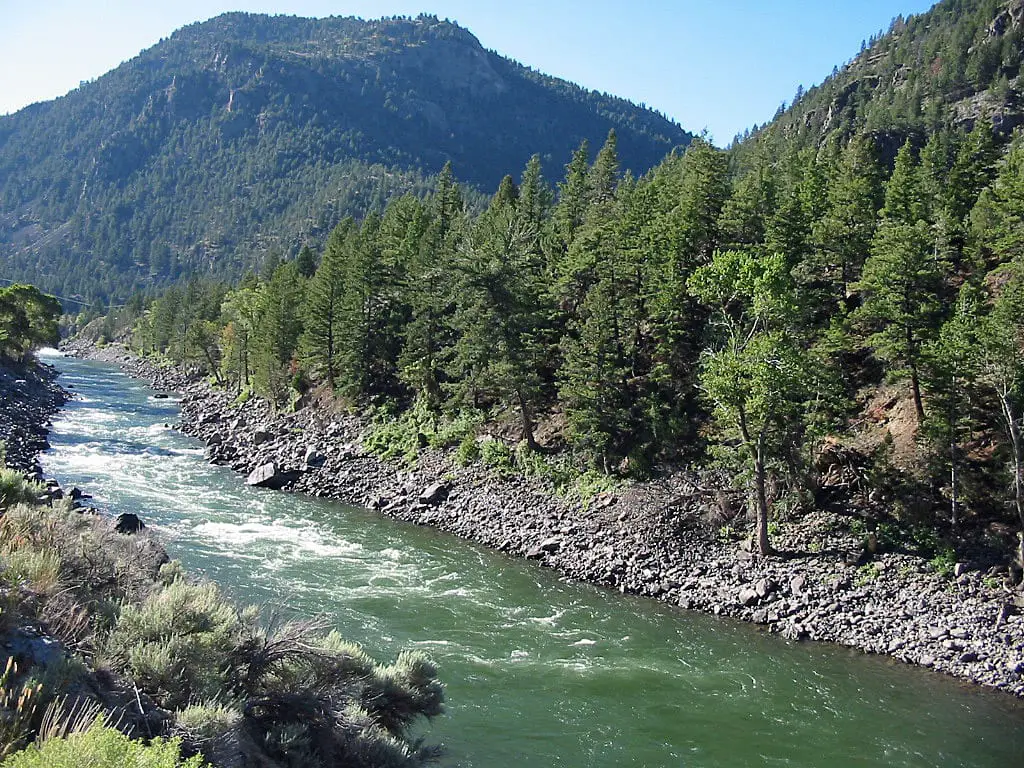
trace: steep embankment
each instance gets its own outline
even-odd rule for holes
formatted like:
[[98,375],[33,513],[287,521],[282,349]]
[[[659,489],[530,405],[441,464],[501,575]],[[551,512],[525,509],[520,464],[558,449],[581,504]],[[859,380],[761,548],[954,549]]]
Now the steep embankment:
[[444,453],[427,451],[413,468],[381,461],[365,451],[360,440],[366,425],[355,417],[306,408],[296,413],[274,415],[262,400],[234,406],[229,395],[171,369],[160,369],[118,348],[80,349],[76,352],[121,364],[129,373],[183,394],[181,429],[207,442],[210,461],[227,465],[261,483],[371,507],[392,518],[438,528],[515,556],[532,558],[569,576],[623,592],[653,597],[680,607],[751,621],[791,638],[835,642],[917,664],[1024,696],[1024,619],[1020,595],[1005,588],[998,573],[973,569],[969,563],[958,563],[952,573],[943,576],[923,557],[896,551],[868,553],[850,521],[820,512],[783,525],[776,539],[785,556],[757,561],[738,543],[723,541],[705,522],[711,508],[720,502],[693,476],[682,473],[601,496],[586,510],[557,497],[538,479],[500,476],[482,466],[459,467]]
[[57,373],[52,367],[33,360],[23,365],[0,364],[0,441],[4,444],[6,465],[9,467],[37,477],[42,473],[37,458],[39,453],[48,447],[46,439],[50,417],[59,410],[69,395],[56,383]]

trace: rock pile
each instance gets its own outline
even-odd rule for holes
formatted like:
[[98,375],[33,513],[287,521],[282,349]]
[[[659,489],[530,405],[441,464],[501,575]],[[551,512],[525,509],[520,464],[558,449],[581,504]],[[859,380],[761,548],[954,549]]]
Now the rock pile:
[[42,477],[37,455],[49,447],[47,440],[50,417],[59,410],[68,397],[68,393],[56,384],[57,372],[50,366],[35,361],[22,366],[0,365],[0,439],[4,444],[6,465],[36,478]]

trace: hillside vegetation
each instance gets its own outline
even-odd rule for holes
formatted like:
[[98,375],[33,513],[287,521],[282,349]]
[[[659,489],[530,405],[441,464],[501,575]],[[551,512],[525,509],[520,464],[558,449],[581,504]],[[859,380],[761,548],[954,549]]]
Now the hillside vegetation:
[[388,199],[406,192],[422,194],[433,185],[432,178],[448,160],[469,187],[493,188],[509,168],[521,167],[533,153],[540,153],[548,170],[555,170],[584,138],[599,143],[612,127],[619,133],[624,164],[641,174],[691,137],[677,125],[649,110],[536,72],[484,49],[469,31],[431,16],[364,21],[339,17],[317,19],[232,13],[182,29],[109,73],[52,102],[37,104],[0,119],[0,277],[27,281],[64,296],[108,301],[170,283],[183,275],[237,276],[276,254],[293,256],[304,242],[318,247],[341,217],[381,210]]
[[[413,457],[427,443],[457,446],[461,459],[503,461],[559,479],[585,470],[632,479],[681,462],[726,469],[734,484],[748,489],[759,549],[768,553],[771,516],[819,505],[858,510],[896,546],[915,538],[933,548],[963,536],[1004,553],[1024,523],[1024,356],[1024,230],[1024,142],[995,132],[991,112],[967,130],[952,113],[920,134],[910,134],[889,162],[886,137],[857,123],[823,133],[818,141],[782,140],[785,117],[730,153],[697,140],[638,180],[621,172],[614,133],[593,159],[582,145],[554,191],[535,157],[517,180],[506,176],[482,214],[471,213],[446,170],[428,201],[406,196],[361,222],[345,219],[332,231],[317,266],[311,253],[245,280],[239,287],[194,283],[164,295],[140,317],[141,306],[106,320],[110,330],[136,322],[136,346],[203,369],[240,393],[255,392],[282,406],[305,403],[302,393],[321,383],[352,406],[367,409],[381,424],[369,439],[384,455]],[[876,49],[951,24],[945,3],[873,45]],[[506,458],[482,455],[479,432],[504,434]],[[981,0],[956,5],[969,30],[981,12],[1004,13]]]
[[782,110],[770,124],[747,132],[736,149],[739,155],[752,146],[751,137],[768,142],[776,149],[816,146],[832,135],[846,140],[858,133],[871,133],[889,164],[907,137],[919,142],[930,133],[952,126],[970,129],[979,117],[990,121],[997,133],[1005,136],[1024,123],[1021,69],[1024,58],[1024,3],[1019,0],[943,0],[925,14],[895,18],[886,34],[872,38],[845,68],[836,68],[825,82],[806,91],[800,86],[790,108]]
[[[215,765],[395,767],[412,768],[433,762],[440,751],[410,734],[418,720],[441,714],[444,695],[433,664],[421,653],[403,652],[393,664],[378,664],[321,621],[288,622],[261,616],[258,608],[232,605],[214,584],[193,581],[144,532],[126,533],[110,519],[76,510],[70,499],[58,499],[44,487],[0,466],[0,633],[5,661],[0,670],[0,757],[3,767],[88,765],[103,768],[131,765]],[[179,752],[195,756],[179,764]]]

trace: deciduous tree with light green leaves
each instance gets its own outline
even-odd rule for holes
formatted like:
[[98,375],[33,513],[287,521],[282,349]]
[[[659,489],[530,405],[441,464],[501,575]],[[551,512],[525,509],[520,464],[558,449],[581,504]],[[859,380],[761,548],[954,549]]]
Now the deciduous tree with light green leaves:
[[61,313],[60,303],[54,297],[44,294],[32,285],[15,284],[0,289],[0,358],[23,360],[33,349],[48,345],[56,345],[59,339],[57,324]]
[[715,312],[712,322],[718,339],[703,355],[699,384],[712,409],[722,442],[736,444],[753,470],[753,504],[756,514],[755,542],[760,555],[772,553],[768,530],[769,514],[768,482],[773,465],[782,459],[788,442],[796,441],[807,425],[807,402],[814,396],[818,378],[810,357],[794,334],[794,325],[800,314],[795,298],[795,288],[783,254],[759,256],[745,251],[715,251],[710,264],[698,268],[688,281],[689,289]]
[[989,313],[979,326],[979,380],[995,393],[999,403],[1003,424],[1011,452],[1011,472],[1014,491],[1013,503],[1021,526],[1018,554],[1019,563],[1024,567],[1024,265],[1017,262],[1008,265]]

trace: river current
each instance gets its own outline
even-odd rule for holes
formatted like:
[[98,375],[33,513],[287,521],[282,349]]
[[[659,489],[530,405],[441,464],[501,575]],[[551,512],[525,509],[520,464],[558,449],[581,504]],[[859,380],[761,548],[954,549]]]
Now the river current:
[[205,463],[201,444],[165,426],[179,418],[175,399],[154,399],[152,390],[108,365],[53,356],[46,358],[62,371],[61,383],[78,394],[55,419],[43,469],[66,487],[78,486],[108,513],[136,512],[188,569],[212,578],[239,601],[254,602],[283,617],[321,615],[382,661],[409,647],[426,650],[438,664],[447,689],[448,713],[423,729],[427,739],[448,746],[444,765],[477,768],[660,766],[987,766],[1007,768],[1024,764],[1024,708],[1017,701],[928,672],[839,647],[789,642],[742,625],[564,581],[536,564],[513,560],[429,529],[383,519],[370,512],[329,501],[246,487],[240,475]]

